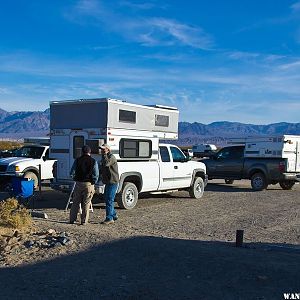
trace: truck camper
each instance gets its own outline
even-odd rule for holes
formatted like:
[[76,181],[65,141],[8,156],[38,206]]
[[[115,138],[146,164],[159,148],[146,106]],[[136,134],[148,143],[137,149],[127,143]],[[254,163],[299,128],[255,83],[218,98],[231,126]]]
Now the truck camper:
[[245,179],[250,179],[253,190],[262,190],[267,188],[269,184],[275,184],[279,183],[282,189],[287,190],[292,189],[294,185],[300,181],[300,136],[290,135],[272,135],[270,136],[262,136],[238,138],[229,139],[227,143],[231,146],[225,147],[209,159],[203,161],[205,162],[209,179],[224,178],[227,184],[232,184],[234,180]]
[[[75,159],[81,155],[81,147],[86,144],[92,148],[92,156],[98,161],[102,160],[99,148],[102,144],[107,143],[118,161],[120,180],[118,191],[117,200],[120,207],[128,209],[132,208],[136,205],[139,193],[184,189],[189,190],[192,196],[199,198],[203,195],[206,178],[205,164],[189,161],[177,146],[166,144],[160,145],[158,140],[174,140],[178,138],[178,122],[179,112],[177,108],[159,105],[152,105],[148,106],[128,103],[124,101],[107,98],[91,99],[56,101],[50,103],[50,156],[58,161],[55,170],[55,179],[52,184],[53,189],[69,191],[72,186],[72,180],[69,175],[70,169]],[[100,180],[96,185],[97,193],[103,193],[104,186]]]

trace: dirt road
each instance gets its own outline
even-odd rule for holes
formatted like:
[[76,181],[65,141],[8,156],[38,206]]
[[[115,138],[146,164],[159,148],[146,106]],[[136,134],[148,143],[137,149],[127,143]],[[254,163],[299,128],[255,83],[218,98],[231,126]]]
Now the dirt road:
[[[285,292],[300,293],[300,186],[296,185],[292,191],[284,191],[278,186],[271,186],[264,192],[251,192],[249,181],[235,182],[232,186],[216,180],[208,185],[204,197],[200,200],[190,199],[187,192],[178,192],[171,195],[145,196],[140,199],[136,208],[130,211],[118,210],[119,220],[112,226],[99,225],[105,214],[105,205],[95,199],[89,226],[67,225],[68,216],[63,209],[68,196],[45,188],[41,199],[35,205],[49,215],[49,220],[36,219],[35,224],[38,231],[43,232],[51,228],[59,232],[66,232],[73,242],[69,245],[51,249],[35,248],[28,249],[24,247],[18,251],[6,254],[0,270],[1,299],[25,298],[50,299],[54,298],[99,299],[282,299]],[[237,229],[244,229],[245,248],[234,248],[235,233]]]

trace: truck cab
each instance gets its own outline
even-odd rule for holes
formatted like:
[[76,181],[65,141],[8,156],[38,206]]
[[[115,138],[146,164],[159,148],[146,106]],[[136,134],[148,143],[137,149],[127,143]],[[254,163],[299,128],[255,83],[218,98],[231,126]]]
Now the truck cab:
[[231,180],[237,179],[241,179],[243,175],[244,157],[244,152],[245,146],[234,146],[226,147],[215,153],[208,159],[203,160],[207,168],[207,171],[209,175],[209,179],[216,178],[216,179],[221,178],[225,178]]
[[169,189],[176,188],[174,189],[190,186],[193,179],[193,177],[197,175],[197,170],[201,173],[205,181],[205,167],[203,163],[198,162],[189,160],[177,146],[170,144],[159,144],[159,157],[161,172],[160,185],[160,189]]

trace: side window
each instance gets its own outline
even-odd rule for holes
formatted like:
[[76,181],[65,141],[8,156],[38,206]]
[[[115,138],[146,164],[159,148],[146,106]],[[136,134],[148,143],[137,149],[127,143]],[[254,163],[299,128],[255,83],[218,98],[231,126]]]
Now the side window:
[[155,115],[155,126],[169,127],[167,126],[169,126],[169,116],[163,115]]
[[170,158],[169,152],[167,148],[168,147],[161,146],[163,147],[159,147],[160,153],[160,155],[162,162],[169,162],[171,161]]
[[121,110],[120,108],[119,113],[119,121],[121,122],[132,123],[136,123],[136,113],[135,111]]
[[219,152],[217,156],[218,159],[228,159],[230,155],[230,150],[229,148],[225,148]]
[[84,136],[74,136],[73,139],[73,158],[75,159],[81,156],[81,150],[84,145]]
[[120,144],[120,157],[123,158],[150,158],[152,154],[152,142],[149,140],[141,140],[125,139],[121,139]]
[[182,162],[186,160],[186,158],[182,152],[177,148],[173,147],[170,147],[172,156],[173,158],[173,162]]

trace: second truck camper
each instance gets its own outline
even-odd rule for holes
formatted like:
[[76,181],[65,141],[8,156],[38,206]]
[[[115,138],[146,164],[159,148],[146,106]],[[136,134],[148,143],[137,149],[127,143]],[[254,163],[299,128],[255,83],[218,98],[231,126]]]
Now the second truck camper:
[[[189,160],[177,146],[169,144],[160,144],[159,140],[174,140],[178,138],[178,122],[179,112],[177,108],[158,105],[149,106],[133,104],[118,100],[107,98],[94,99],[59,101],[50,103],[50,128],[51,132],[50,157],[57,160],[55,171],[55,178],[52,184],[52,188],[62,191],[70,191],[73,183],[69,173],[71,167],[75,159],[81,155],[81,149],[84,144],[88,144],[92,150],[92,156],[98,161],[102,160],[99,148],[103,143],[109,144],[118,161],[120,180],[117,197],[118,204],[121,208],[132,209],[137,203],[139,193],[178,190],[188,190],[191,197],[202,198],[207,181],[206,168],[203,163]],[[97,193],[103,193],[104,186],[100,180],[96,185]]]

